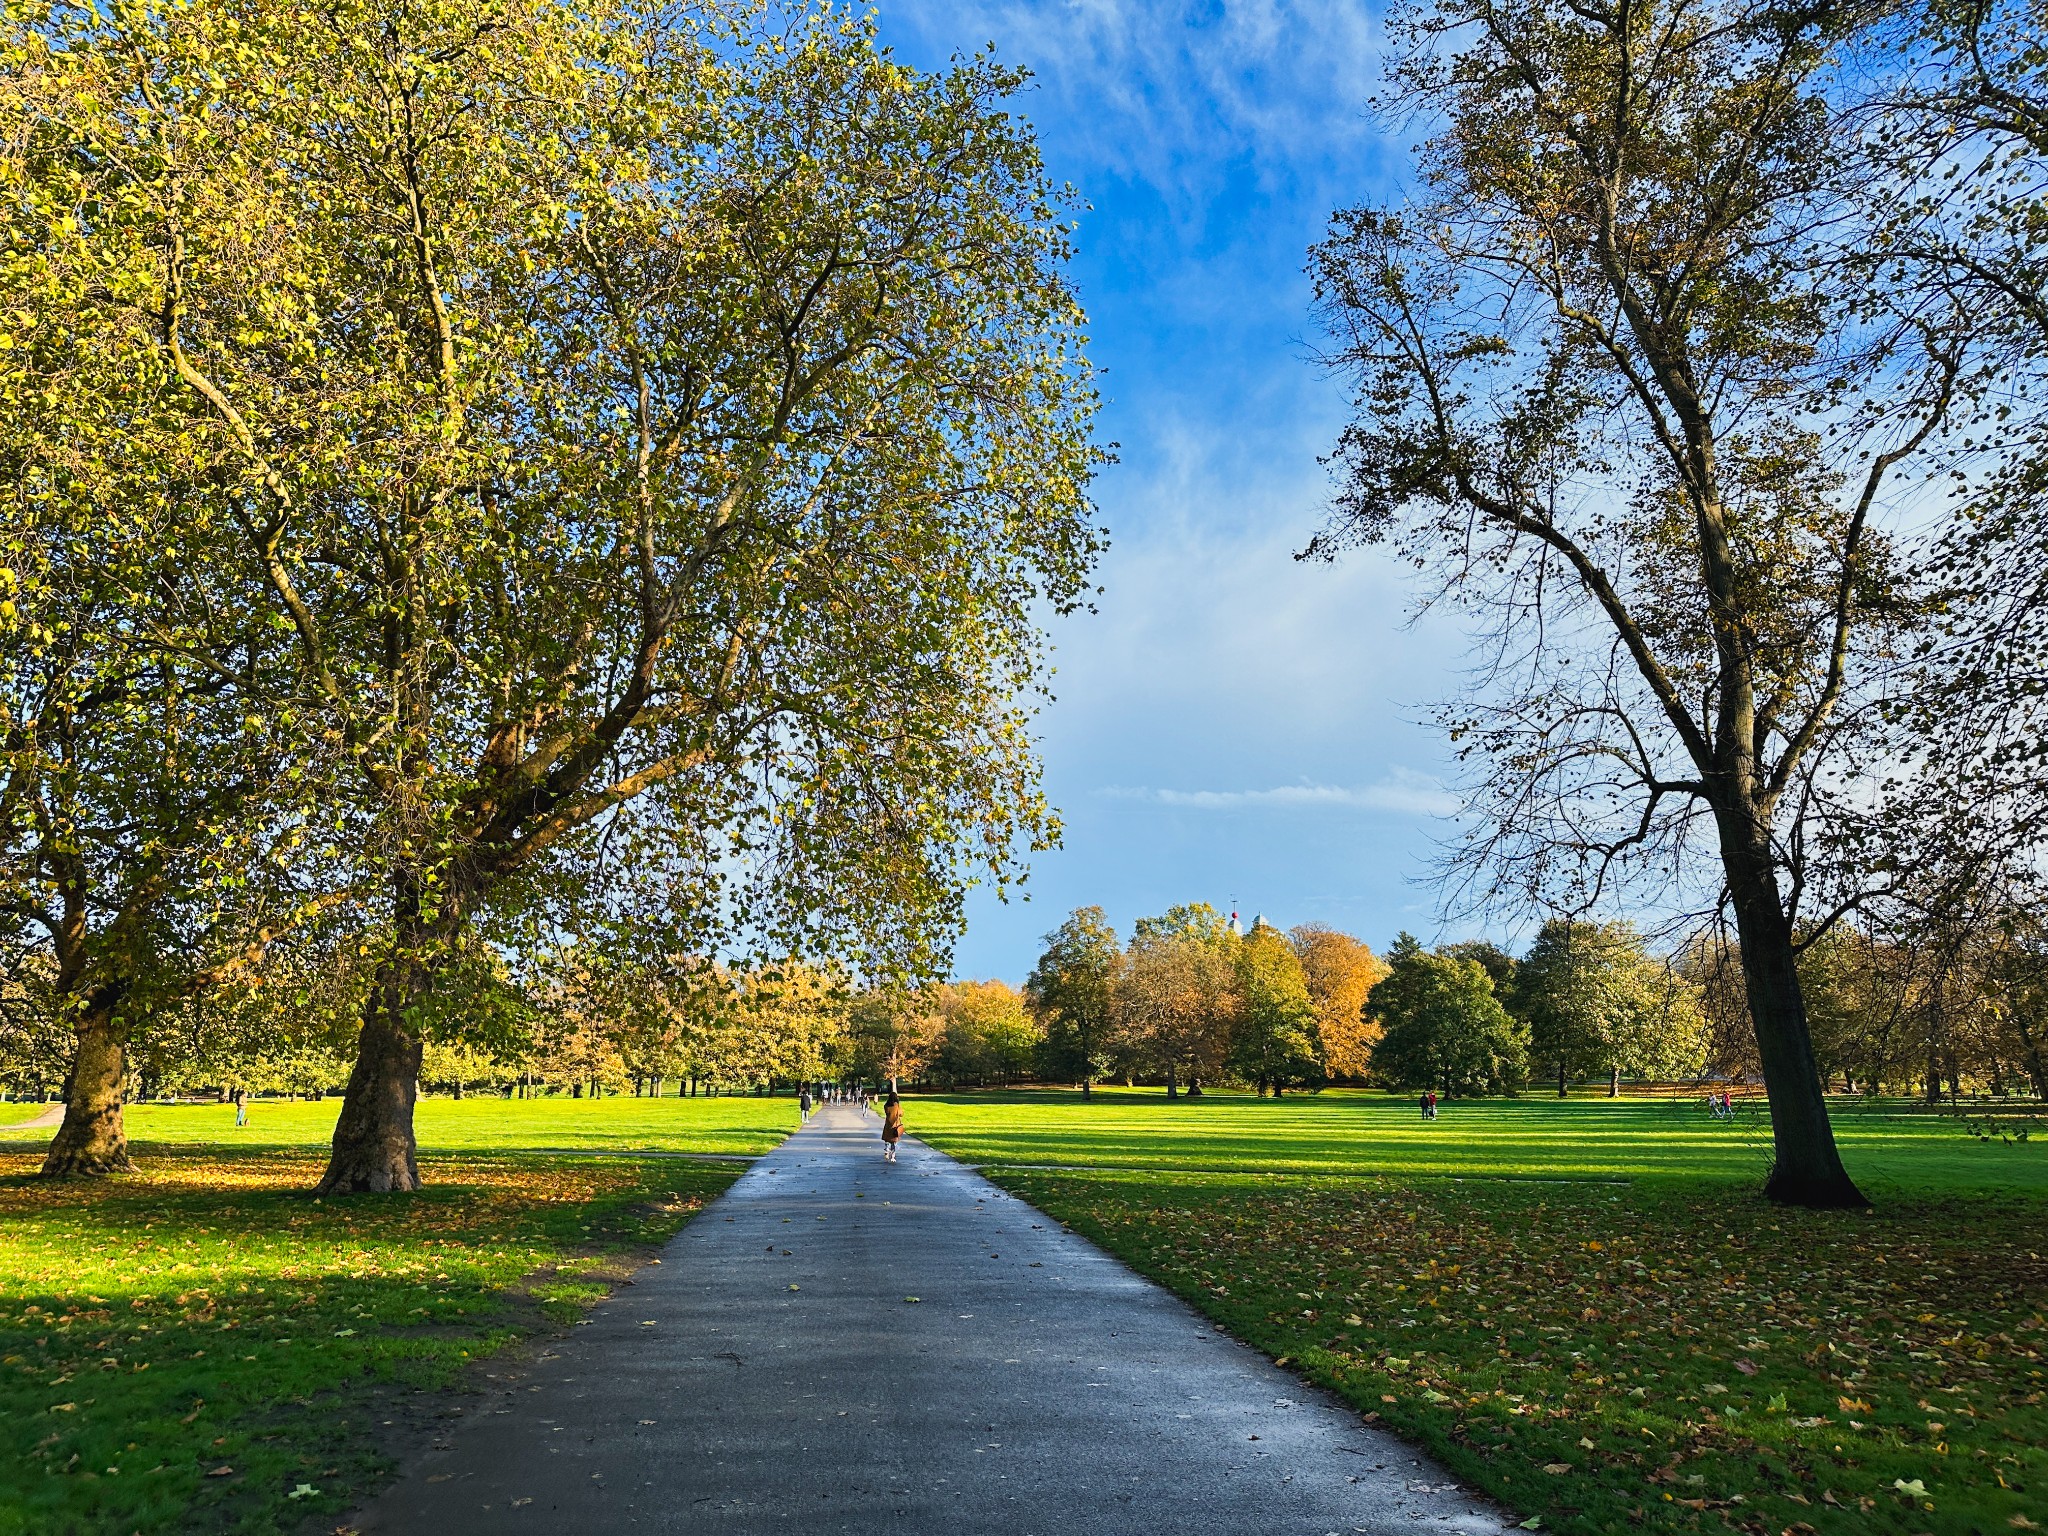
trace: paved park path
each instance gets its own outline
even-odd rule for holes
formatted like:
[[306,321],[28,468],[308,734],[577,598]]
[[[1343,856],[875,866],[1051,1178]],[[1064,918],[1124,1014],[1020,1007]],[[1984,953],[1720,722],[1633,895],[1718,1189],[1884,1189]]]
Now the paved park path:
[[33,1118],[0,1127],[0,1133],[25,1131],[56,1127],[64,1119],[66,1106],[60,1102],[48,1106]]
[[887,1531],[904,1536],[1319,1536],[1408,1532],[1500,1533],[1507,1522],[1420,1454],[1226,1337],[1175,1298],[951,1159],[908,1140],[896,1165],[882,1163],[876,1119],[851,1106],[831,1106],[753,1167],[581,1327],[526,1364],[506,1363],[444,1437],[353,1522],[365,1533],[681,1531],[716,1536]]

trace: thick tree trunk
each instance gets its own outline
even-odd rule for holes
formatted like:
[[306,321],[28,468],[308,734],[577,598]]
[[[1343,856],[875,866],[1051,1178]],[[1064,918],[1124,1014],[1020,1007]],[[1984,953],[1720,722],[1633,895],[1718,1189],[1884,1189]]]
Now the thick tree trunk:
[[1610,1084],[1608,1097],[1613,1098],[1618,1098],[1619,1090],[1619,1072],[1617,1067],[1610,1067]]
[[421,1187],[413,1122],[423,1045],[404,1020],[425,979],[406,956],[388,961],[372,993],[359,1039],[357,1055],[336,1126],[329,1165],[315,1192],[319,1194],[410,1192]]
[[1731,844],[1724,831],[1723,856],[1736,920],[1748,1001],[1771,1112],[1775,1157],[1764,1191],[1767,1197],[1783,1203],[1816,1208],[1857,1208],[1869,1205],[1840,1160],[1812,1047],[1808,1019],[1797,971],[1793,936],[1777,886],[1774,866],[1767,849]]
[[1557,1096],[1561,1099],[1568,1098],[1567,1065],[1565,1059],[1559,1058],[1557,1073]]
[[92,998],[76,1029],[76,1053],[65,1096],[65,1115],[49,1147],[41,1172],[44,1177],[102,1176],[133,1171],[125,1137],[123,1103],[125,1094],[127,1026],[118,1016],[122,989],[108,988]]

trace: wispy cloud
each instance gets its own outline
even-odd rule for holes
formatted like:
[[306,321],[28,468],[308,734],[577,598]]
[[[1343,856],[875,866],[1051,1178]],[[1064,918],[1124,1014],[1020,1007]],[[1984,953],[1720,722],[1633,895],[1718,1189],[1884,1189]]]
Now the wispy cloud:
[[919,35],[929,45],[958,47],[964,38],[992,41],[1005,60],[1034,68],[1044,96],[1031,115],[1056,121],[1056,137],[1087,152],[1101,168],[1154,186],[1184,215],[1218,182],[1247,169],[1262,183],[1297,182],[1354,156],[1373,136],[1364,121],[1365,101],[1377,72],[1379,37],[1361,0],[884,0],[884,18]]
[[1435,778],[1398,769],[1384,781],[1362,787],[1303,783],[1256,789],[1219,790],[1110,786],[1096,792],[1106,798],[1140,801],[1176,808],[1223,811],[1267,808],[1316,810],[1349,809],[1444,817],[1456,814],[1462,802]]

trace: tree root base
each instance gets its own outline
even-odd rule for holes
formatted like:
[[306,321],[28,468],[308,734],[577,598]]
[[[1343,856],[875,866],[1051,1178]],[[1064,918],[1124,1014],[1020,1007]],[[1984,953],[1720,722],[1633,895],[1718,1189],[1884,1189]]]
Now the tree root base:
[[53,1151],[47,1156],[38,1176],[48,1179],[75,1178],[96,1178],[135,1173],[135,1168],[125,1150],[113,1153],[85,1151]]
[[313,1193],[319,1197],[355,1194],[412,1193],[424,1186],[415,1163],[409,1158],[396,1163],[374,1162],[364,1163],[344,1162],[338,1157],[329,1166]]

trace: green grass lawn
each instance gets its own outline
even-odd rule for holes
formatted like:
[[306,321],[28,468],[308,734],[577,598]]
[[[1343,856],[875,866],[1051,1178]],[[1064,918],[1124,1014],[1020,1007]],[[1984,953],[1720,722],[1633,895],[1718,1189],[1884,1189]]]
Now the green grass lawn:
[[[648,1150],[757,1155],[771,1148],[797,1126],[797,1108],[794,1099],[743,1097],[504,1100],[496,1097],[422,1098],[416,1109],[416,1132],[423,1151],[533,1150],[537,1149]],[[157,1145],[203,1145],[222,1148],[321,1147],[329,1142],[341,1100],[316,1101],[259,1101],[250,1106],[250,1124],[237,1130],[230,1104],[132,1105],[125,1112],[127,1134],[141,1156]],[[50,1130],[0,1132],[0,1147],[11,1149],[48,1144]],[[34,1117],[40,1105],[0,1105],[0,1126]]]
[[[1759,1104],[1742,1104],[1734,1121],[1714,1121],[1694,1099],[1580,1098],[1452,1101],[1434,1122],[1423,1122],[1412,1099],[1373,1092],[1336,1091],[1268,1100],[1220,1093],[1168,1102],[1159,1092],[1117,1090],[1085,1100],[1070,1091],[911,1098],[911,1131],[969,1161],[990,1164],[1044,1164],[1230,1172],[1312,1172],[1410,1177],[1469,1176],[1569,1179],[1706,1178],[1733,1184],[1762,1181],[1769,1154],[1769,1123]],[[1952,1118],[1848,1100],[1836,1106],[1837,1135],[1852,1172],[1871,1196],[1973,1189],[2048,1192],[2048,1138],[2022,1143],[1975,1140]]]
[[586,1307],[737,1175],[738,1165],[495,1152],[499,1145],[617,1146],[763,1152],[795,1121],[788,1100],[613,1101],[430,1101],[420,1107],[426,1189],[415,1196],[311,1200],[334,1104],[257,1105],[246,1132],[268,1144],[235,1146],[231,1109],[146,1107],[133,1112],[141,1173],[117,1180],[46,1183],[33,1177],[47,1132],[13,1137],[0,1154],[0,1536],[149,1532],[275,1532],[353,1506],[382,1482],[445,1406],[430,1390],[455,1383],[497,1349]]
[[1945,1117],[1852,1106],[1838,1121],[1850,1168],[1878,1202],[1873,1213],[1798,1214],[1758,1200],[1767,1132],[1760,1119],[1718,1125],[1687,1104],[1607,1099],[1452,1103],[1428,1126],[1406,1102],[1350,1093],[1274,1102],[1220,1095],[1190,1105],[1139,1094],[915,1097],[907,1125],[1170,1287],[1219,1322],[1440,1457],[1448,1467],[1552,1532],[1732,1531],[1754,1536],[2011,1532],[2048,1527],[2048,1144],[1980,1142]]

